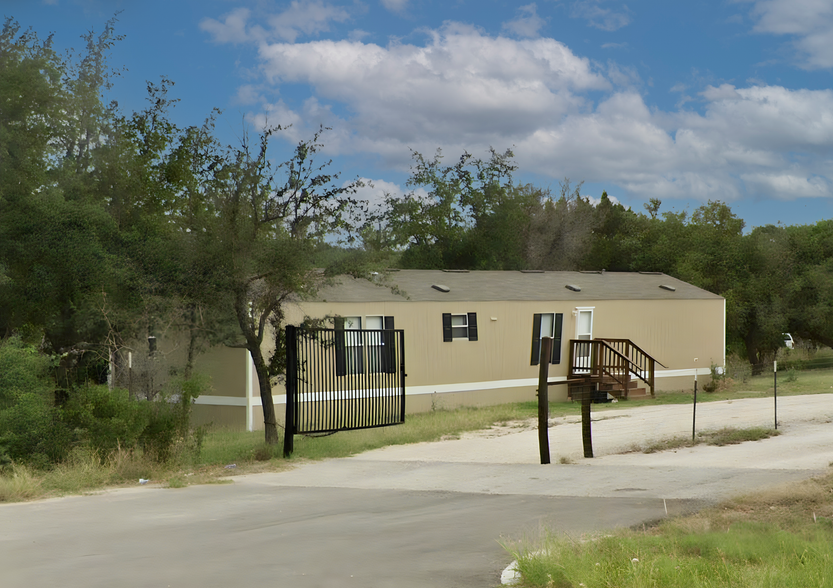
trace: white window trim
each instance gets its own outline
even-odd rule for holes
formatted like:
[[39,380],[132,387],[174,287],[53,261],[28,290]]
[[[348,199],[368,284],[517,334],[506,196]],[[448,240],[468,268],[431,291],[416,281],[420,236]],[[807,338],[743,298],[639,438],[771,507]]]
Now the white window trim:
[[590,330],[589,335],[591,340],[593,337],[594,326],[595,319],[594,321],[595,307],[577,307],[574,309],[575,325],[575,339],[579,339],[580,334],[579,331],[579,316],[581,312],[590,312]]

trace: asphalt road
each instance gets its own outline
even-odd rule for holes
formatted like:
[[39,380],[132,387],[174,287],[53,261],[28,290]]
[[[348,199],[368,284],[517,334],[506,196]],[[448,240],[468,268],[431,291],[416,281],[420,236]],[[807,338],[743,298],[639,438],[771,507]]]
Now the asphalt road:
[[[807,420],[794,417],[780,427],[786,433],[772,439],[725,448],[701,447],[660,454],[603,455],[569,465],[529,463],[537,454],[534,431],[416,446],[393,447],[351,458],[306,464],[287,472],[235,477],[231,484],[165,489],[144,486],[92,495],[0,505],[0,587],[222,587],[257,584],[297,588],[344,587],[495,587],[501,570],[513,559],[500,542],[535,537],[544,530],[579,535],[620,526],[631,526],[695,509],[727,496],[822,473],[833,460],[833,397],[796,401]],[[611,427],[643,431],[651,426],[625,414],[598,424],[612,439],[623,435]],[[549,430],[554,448],[574,443],[578,425],[563,423]],[[668,423],[676,408],[655,407],[657,422]],[[751,414],[754,404],[727,406],[728,415]]]
[[[513,559],[499,544],[501,538],[535,537],[544,526],[575,534],[634,524],[664,516],[662,500],[626,497],[611,499],[479,494],[452,492],[289,487],[254,484],[233,484],[169,490],[149,489],[3,506],[0,511],[0,584],[5,588],[58,586],[67,587],[218,587],[260,585],[300,588],[327,587],[496,587],[501,570]],[[693,505],[684,501],[670,501],[671,512]]]

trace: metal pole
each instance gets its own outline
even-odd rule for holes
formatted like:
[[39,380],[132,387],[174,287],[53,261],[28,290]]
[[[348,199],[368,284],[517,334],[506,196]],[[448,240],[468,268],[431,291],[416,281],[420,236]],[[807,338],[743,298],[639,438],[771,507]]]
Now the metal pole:
[[774,363],[774,426],[776,430],[778,426],[777,415],[777,359]]
[[696,423],[696,416],[697,394],[697,368],[696,366],[697,358],[694,359],[695,364],[694,385],[694,393],[693,410],[692,433],[692,441],[696,440],[695,439]]
[[538,385],[538,429],[540,461],[541,464],[550,464],[550,458],[548,432],[548,369],[552,352],[553,338],[544,336],[541,340],[540,351],[539,376]]
[[284,444],[283,454],[284,458],[289,458],[294,450],[294,438],[295,424],[294,420],[295,402],[295,395],[297,387],[297,342],[296,327],[289,325],[285,329],[285,341],[287,358],[286,373],[286,400],[285,405],[286,411],[285,415]]

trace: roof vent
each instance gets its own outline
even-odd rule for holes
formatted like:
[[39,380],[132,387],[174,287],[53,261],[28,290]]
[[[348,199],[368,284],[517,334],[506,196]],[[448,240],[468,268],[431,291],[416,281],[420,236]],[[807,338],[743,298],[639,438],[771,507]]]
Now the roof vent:
[[522,273],[544,273],[544,270],[536,269],[527,269],[523,270],[518,270]]
[[446,293],[450,292],[450,288],[447,286],[439,284],[432,284],[432,288],[438,291]]
[[569,290],[576,292],[580,292],[581,290],[581,288],[579,286],[570,284],[565,285],[565,287]]
[[658,287],[660,288],[668,291],[675,292],[676,290],[676,288],[674,286],[662,284]]
[[446,273],[469,273],[469,270],[463,269],[443,269],[442,271]]

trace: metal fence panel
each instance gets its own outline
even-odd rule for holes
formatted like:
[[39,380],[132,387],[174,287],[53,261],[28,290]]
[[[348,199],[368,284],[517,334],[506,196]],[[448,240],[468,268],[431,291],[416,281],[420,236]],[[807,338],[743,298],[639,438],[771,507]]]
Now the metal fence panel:
[[391,329],[309,329],[289,325],[286,329],[287,359],[287,399],[286,438],[295,434],[320,433],[395,425],[405,421],[405,408],[404,331]]

